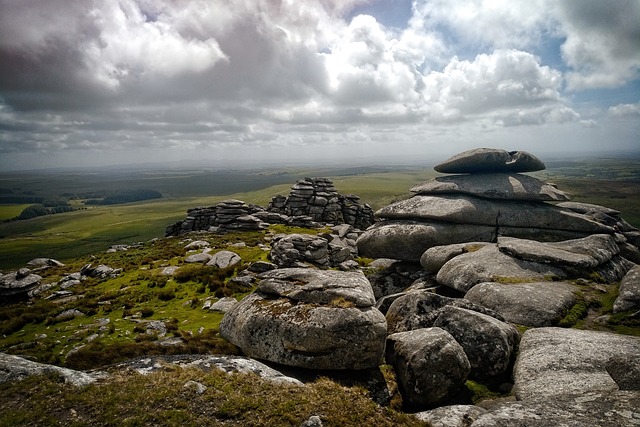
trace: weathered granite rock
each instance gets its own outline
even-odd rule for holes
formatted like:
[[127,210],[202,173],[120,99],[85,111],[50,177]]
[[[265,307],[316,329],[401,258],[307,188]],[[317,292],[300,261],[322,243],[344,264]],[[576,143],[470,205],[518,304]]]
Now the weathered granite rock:
[[474,252],[489,244],[488,242],[469,242],[467,243],[463,243],[448,245],[431,247],[424,252],[420,259],[420,263],[424,269],[433,274],[436,274],[444,264],[456,256],[463,254],[463,253]]
[[411,261],[419,261],[424,252],[431,247],[471,242],[495,242],[498,236],[508,236],[541,241],[559,241],[584,237],[589,234],[573,231],[520,227],[501,227],[466,224],[455,224],[433,221],[397,220],[385,220],[376,223],[362,234],[357,241],[359,255],[374,258],[387,258]]
[[498,237],[498,247],[500,251],[514,257],[527,261],[554,264],[581,269],[593,269],[610,260],[620,252],[613,236],[605,234],[597,234],[578,239],[545,243],[531,240],[502,237]]
[[281,269],[264,273],[256,292],[246,297],[225,314],[220,326],[221,335],[242,349],[246,355],[287,365],[317,369],[364,369],[378,366],[383,356],[387,329],[385,317],[372,306],[375,300],[370,285],[362,273],[300,269]]
[[456,257],[447,262],[439,271],[436,277],[438,283],[451,287],[462,292],[466,292],[479,283],[505,280],[538,282],[554,278],[564,279],[568,276],[562,269],[555,265],[538,263],[516,259],[501,252],[495,244],[484,247],[477,251],[463,254]]
[[235,298],[229,297],[224,297],[208,306],[209,310],[222,312],[224,313],[232,309],[238,302]]
[[202,249],[210,247],[210,243],[207,241],[201,240],[197,240],[189,243],[183,247],[187,250],[193,250]]
[[370,284],[362,272],[341,272],[333,270],[323,270],[296,268],[274,270],[264,273],[259,276],[262,280],[257,289],[265,294],[288,298],[300,302],[316,304],[330,304],[338,300],[351,305],[362,308],[371,307],[376,303]]
[[[404,291],[412,285],[417,280],[426,280],[429,274],[422,269],[418,264],[400,261],[394,261],[386,264],[386,267],[376,269],[375,272],[368,272],[367,277],[373,289],[376,300],[388,295],[390,295]],[[369,267],[373,269],[372,265],[377,265],[375,260]]]
[[531,172],[545,169],[544,163],[532,154],[524,151],[507,151],[499,149],[487,148],[477,148],[460,153],[433,167],[437,172],[446,173],[473,173],[496,172]]
[[86,264],[81,268],[80,273],[85,276],[90,277],[94,277],[103,279],[110,278],[114,278],[121,274],[122,270],[121,268],[115,269],[102,264],[95,267],[92,266],[92,264]]
[[560,396],[580,396],[589,393],[607,393],[616,392],[620,387],[606,370],[608,362],[614,357],[622,357],[628,360],[640,361],[640,337],[618,335],[605,332],[557,328],[544,328],[530,329],[525,332],[520,343],[520,352],[514,368],[515,392],[518,400],[541,400],[554,399]]
[[65,265],[61,262],[51,258],[36,258],[31,260],[27,263],[28,266],[37,268],[56,267],[60,267]]
[[386,315],[389,333],[402,332],[416,329],[432,327],[441,313],[440,311],[443,307],[450,306],[459,307],[483,313],[492,316],[496,316],[501,320],[500,315],[493,311],[464,299],[455,298],[451,298],[436,294],[427,290],[418,290],[405,293],[397,297],[391,304],[386,312]]
[[289,196],[276,195],[267,207],[267,211],[285,215],[291,217],[310,217],[311,221],[322,223],[343,224],[348,224],[360,229],[367,229],[374,221],[373,212],[369,205],[359,203],[359,197],[354,195],[344,195],[337,192],[330,178],[305,178],[298,181],[292,188]]
[[488,308],[498,313],[509,322],[521,325],[534,327],[549,326],[556,326],[569,309],[575,304],[576,300],[574,293],[577,289],[574,285],[564,282],[511,283],[503,283],[485,282],[475,286],[467,292],[464,298],[474,303]]
[[542,203],[502,200],[492,200],[466,195],[417,195],[405,200],[396,202],[381,209],[376,212],[376,217],[388,219],[419,220],[435,221],[459,224],[469,224],[502,227],[535,228],[539,229],[572,231],[592,234],[599,233],[613,234],[613,228],[595,221],[587,216],[546,203]]
[[211,255],[207,253],[197,253],[188,256],[183,260],[187,263],[202,263],[200,264],[208,263],[211,259]]
[[262,273],[264,272],[273,270],[278,268],[279,267],[275,264],[269,262],[263,261],[255,261],[249,265],[248,270],[255,273]]
[[220,269],[224,269],[233,267],[240,263],[242,260],[240,256],[232,251],[222,250],[212,255],[210,259],[206,264],[208,266],[212,266],[216,267]]
[[292,234],[288,235],[278,235],[273,238],[270,258],[280,267],[295,267],[307,265],[313,265],[319,267],[335,267],[346,261],[350,260],[357,254],[357,250],[355,240],[340,238],[336,235],[328,234],[319,235],[297,234]]
[[530,201],[563,201],[570,200],[571,196],[559,190],[554,186],[527,175],[506,173],[495,173],[491,174],[467,175],[457,175],[441,176],[413,187],[409,190],[419,195],[440,194],[464,194],[491,199]]
[[13,382],[22,380],[33,375],[38,375],[46,373],[54,373],[59,375],[63,378],[65,382],[75,386],[85,386],[91,384],[103,376],[99,373],[87,373],[60,367],[34,362],[17,356],[0,353],[0,383]]
[[629,271],[624,277],[621,282],[619,290],[619,294],[614,303],[613,312],[617,313],[628,310],[635,310],[640,309],[640,265],[637,265],[632,268]]
[[417,408],[432,407],[445,401],[460,390],[466,380],[470,370],[470,365],[466,355],[459,343],[447,332],[439,328],[425,328],[411,331],[391,334],[387,339],[386,362],[394,366],[397,376],[399,389],[403,397],[403,401],[408,407]]
[[637,359],[630,358],[624,354],[619,355],[615,355],[609,359],[605,367],[607,372],[616,383],[621,390],[629,390],[640,391],[640,365]]
[[609,427],[632,426],[640,424],[640,392],[621,391],[611,392],[591,392],[576,396],[554,396],[546,400],[506,402],[499,405],[480,415],[470,426],[474,427],[555,427],[559,426],[576,427],[590,426]]
[[0,296],[8,296],[6,297],[14,296],[27,295],[29,291],[30,291],[37,287],[42,279],[41,275],[33,274],[29,268],[22,268],[17,271],[8,273],[0,276]]
[[433,427],[468,427],[481,415],[487,412],[485,409],[478,406],[470,405],[452,405],[448,406],[443,406],[431,410],[420,412],[413,414],[420,420],[428,423]]
[[516,357],[520,336],[518,331],[514,326],[482,313],[448,305],[439,310],[439,315],[434,324],[450,333],[463,348],[471,365],[470,377],[479,378],[488,378],[506,375],[510,372],[511,366]]

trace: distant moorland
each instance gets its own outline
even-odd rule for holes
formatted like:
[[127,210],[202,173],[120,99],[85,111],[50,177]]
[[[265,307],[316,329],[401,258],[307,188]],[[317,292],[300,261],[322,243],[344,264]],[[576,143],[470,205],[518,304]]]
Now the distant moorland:
[[[185,217],[186,210],[194,206],[209,205],[231,198],[266,206],[273,196],[288,193],[291,185],[304,176],[324,176],[332,178],[339,193],[359,195],[362,201],[377,209],[395,200],[409,197],[409,187],[439,175],[429,166],[393,167],[372,166],[368,167],[299,168],[258,170],[233,170],[175,169],[167,170],[101,169],[93,171],[43,171],[0,173],[0,202],[4,196],[12,196],[9,203],[0,203],[0,220],[15,218],[32,203],[15,203],[20,196],[67,202],[77,210],[25,220],[0,223],[0,270],[17,267],[36,257],[48,257],[64,260],[104,250],[112,245],[137,242],[163,236],[166,225]],[[622,211],[622,217],[636,227],[640,227],[640,159],[546,160],[547,170],[533,174],[539,178],[556,183],[559,188],[574,195],[574,201],[598,204]],[[121,204],[101,205],[84,204],[98,194],[115,194],[142,188],[160,192],[163,198]]]

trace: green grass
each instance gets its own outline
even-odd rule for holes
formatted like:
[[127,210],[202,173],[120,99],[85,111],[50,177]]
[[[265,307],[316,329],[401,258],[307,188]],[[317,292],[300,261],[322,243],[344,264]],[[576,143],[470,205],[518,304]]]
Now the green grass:
[[0,221],[14,218],[18,216],[26,207],[31,206],[31,204],[0,204]]
[[[77,426],[196,426],[299,426],[313,415],[319,416],[325,426],[426,426],[413,416],[377,405],[370,399],[367,391],[360,387],[345,387],[324,377],[303,387],[294,385],[269,383],[252,374],[229,374],[216,370],[206,372],[196,369],[174,369],[145,375],[121,373],[93,385],[71,390],[54,375],[36,376],[19,382],[0,384],[2,403],[0,407],[0,425]],[[201,394],[184,387],[189,380],[205,385],[206,390]]]

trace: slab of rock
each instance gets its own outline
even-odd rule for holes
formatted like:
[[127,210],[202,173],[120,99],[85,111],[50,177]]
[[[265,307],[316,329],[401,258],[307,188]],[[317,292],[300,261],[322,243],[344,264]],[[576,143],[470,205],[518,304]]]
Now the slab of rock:
[[430,426],[435,427],[467,427],[481,415],[487,412],[485,409],[478,406],[470,405],[450,405],[436,408],[431,410],[420,412],[413,414],[420,420],[429,423]]
[[392,334],[387,338],[386,362],[394,366],[398,381],[398,385],[405,405],[414,408],[421,408],[432,407],[445,401],[460,390],[466,380],[470,370],[470,365],[463,349],[451,334],[439,328],[426,328]]
[[607,364],[613,357],[621,357],[630,361],[640,361],[640,337],[620,335],[605,332],[547,327],[527,330],[522,337],[519,354],[514,368],[515,392],[518,400],[545,400],[563,396],[579,396],[589,393],[613,393],[621,388],[607,371]]
[[516,259],[503,253],[494,245],[488,245],[477,251],[460,255],[447,262],[439,271],[436,277],[437,282],[462,292],[466,292],[479,283],[497,281],[510,281],[519,282],[526,281],[533,282],[546,281],[552,278],[563,279],[567,277],[566,272],[557,266]]
[[85,386],[91,384],[103,376],[98,373],[87,373],[50,365],[34,362],[17,356],[0,353],[0,383],[19,381],[33,375],[39,375],[47,373],[54,373],[59,375],[63,378],[65,382],[75,386]]
[[640,309],[640,265],[637,265],[632,268],[629,271],[624,277],[621,282],[619,290],[619,294],[614,303],[613,312],[617,313],[628,310],[635,310]]
[[464,253],[474,252],[489,244],[488,242],[470,242],[466,243],[463,243],[439,246],[437,246],[427,249],[420,258],[420,263],[425,270],[433,274],[436,274],[444,264],[453,258]]
[[213,303],[208,307],[210,311],[215,311],[226,312],[233,308],[238,302],[235,298],[229,297],[224,297]]
[[65,265],[61,262],[51,258],[35,258],[26,263],[31,267],[41,268],[42,267],[46,268],[47,267],[61,267]]
[[575,304],[576,300],[574,293],[577,289],[574,285],[564,282],[510,283],[485,282],[475,286],[467,292],[464,298],[474,303],[488,308],[497,312],[509,322],[532,327],[551,326],[557,325],[571,307]]
[[471,365],[470,376],[481,379],[502,376],[508,374],[516,355],[520,338],[519,332],[514,326],[487,315],[473,311],[449,305],[441,309],[438,317],[433,325],[439,327],[450,333],[463,348]]
[[557,230],[566,230],[576,232],[613,234],[613,228],[598,222],[587,216],[546,203],[541,203],[503,200],[492,200],[466,195],[417,195],[405,200],[396,202],[381,209],[375,213],[378,218],[394,219],[438,221],[459,224],[468,224],[498,227],[522,227]]
[[477,148],[460,153],[455,155],[434,167],[437,172],[446,173],[473,173],[496,172],[530,172],[544,170],[545,166],[543,162],[535,156],[525,151],[508,151],[500,149],[488,148]]
[[509,255],[523,260],[544,263],[557,264],[578,269],[593,269],[611,259],[621,251],[612,235],[604,234],[595,234],[583,238],[558,242],[543,243],[538,241],[505,237],[498,237],[498,247],[500,251]]
[[533,426],[546,427],[566,426],[579,427],[586,426],[615,427],[640,425],[640,392],[624,391],[592,392],[577,396],[556,396],[547,400],[505,402],[500,404],[479,416],[470,426],[474,427],[529,427]]
[[263,273],[259,276],[262,280],[258,286],[258,290],[268,295],[274,295],[280,297],[285,297],[295,301],[316,304],[330,304],[338,302],[358,307],[372,307],[375,303],[375,298],[370,283],[361,271],[349,272],[330,270],[322,270],[298,268],[279,269]]
[[187,244],[184,248],[187,250],[193,250],[202,249],[210,247],[210,243],[207,241],[201,240],[197,240]]
[[560,241],[585,237],[589,234],[573,231],[518,227],[501,227],[464,224],[455,224],[433,221],[397,220],[385,220],[378,222],[368,229],[359,237],[357,244],[360,255],[372,258],[388,258],[409,261],[419,261],[424,252],[431,247],[472,242],[495,242],[498,236],[508,236],[541,241]]
[[411,192],[421,195],[436,194],[466,194],[491,199],[530,201],[566,201],[571,199],[570,195],[558,189],[554,186],[527,175],[507,173],[488,173],[486,174],[462,175],[454,175],[442,176],[415,186],[410,189]]
[[265,273],[257,291],[246,297],[225,314],[220,326],[221,335],[235,345],[241,348],[246,355],[287,365],[315,369],[364,369],[378,366],[383,358],[387,328],[385,318],[373,305],[375,301],[370,285],[362,273],[303,269],[281,269]]
[[198,254],[193,254],[186,257],[184,261],[187,263],[202,263],[202,264],[206,263],[210,261],[211,257],[212,256],[207,253],[196,253]]
[[439,316],[443,307],[450,306],[459,307],[484,313],[490,316],[500,316],[493,311],[464,299],[445,297],[426,290],[418,290],[405,293],[394,299],[386,312],[386,315],[389,333],[401,332],[424,328],[432,327]]
[[239,255],[231,251],[223,250],[212,255],[210,259],[206,264],[208,266],[214,266],[220,269],[224,269],[233,267],[240,263],[242,259]]

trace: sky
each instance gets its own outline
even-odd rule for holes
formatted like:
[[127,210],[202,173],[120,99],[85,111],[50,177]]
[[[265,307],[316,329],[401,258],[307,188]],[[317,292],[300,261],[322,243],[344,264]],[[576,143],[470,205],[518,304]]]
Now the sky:
[[195,161],[218,167],[256,164],[337,163],[435,162],[470,148],[489,147],[526,151],[539,155],[640,151],[640,0],[56,0],[0,0],[0,171],[54,167],[91,167],[100,165]]

